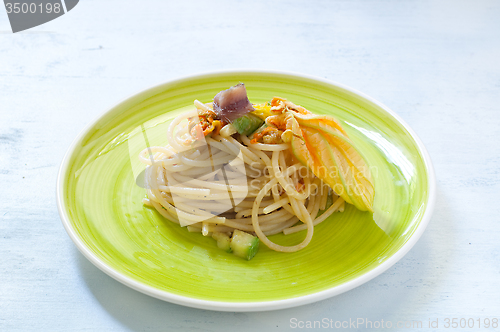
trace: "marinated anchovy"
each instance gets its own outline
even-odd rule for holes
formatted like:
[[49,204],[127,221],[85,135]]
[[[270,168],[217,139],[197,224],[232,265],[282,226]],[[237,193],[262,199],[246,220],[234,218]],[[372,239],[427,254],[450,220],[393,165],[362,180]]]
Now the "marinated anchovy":
[[236,119],[246,114],[255,110],[249,100],[247,94],[244,84],[241,83],[226,90],[219,92],[214,98],[213,103],[215,111],[221,119],[227,122],[232,123]]

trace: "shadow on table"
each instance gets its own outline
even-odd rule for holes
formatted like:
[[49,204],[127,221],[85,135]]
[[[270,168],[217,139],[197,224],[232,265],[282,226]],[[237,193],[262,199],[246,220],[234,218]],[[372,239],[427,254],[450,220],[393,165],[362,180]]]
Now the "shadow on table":
[[451,273],[453,250],[455,243],[455,231],[451,218],[452,212],[438,187],[438,196],[433,217],[425,233],[412,250],[401,260],[383,274],[358,288],[332,298],[308,305],[295,308],[255,313],[241,313],[219,312],[183,307],[156,299],[126,287],[105,274],[88,261],[85,257],[75,250],[84,280],[95,297],[106,311],[122,324],[134,331],[155,330],[168,330],[237,331],[274,330],[272,331],[289,330],[301,321],[320,321],[322,328],[335,328],[335,324],[363,319],[361,326],[357,326],[357,330],[366,329],[366,321],[373,322],[383,320],[393,322],[418,319],[423,320],[426,327],[428,317],[419,317],[426,305],[436,296],[446,277]]

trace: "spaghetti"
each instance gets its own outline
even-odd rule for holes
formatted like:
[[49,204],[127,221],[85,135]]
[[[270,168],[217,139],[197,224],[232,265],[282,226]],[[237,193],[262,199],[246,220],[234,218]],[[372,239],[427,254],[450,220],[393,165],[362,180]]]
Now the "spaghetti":
[[[215,232],[233,233],[234,229],[256,234],[261,241],[272,250],[283,252],[293,252],[301,249],[308,245],[313,236],[314,226],[325,220],[333,213],[341,208],[344,200],[336,195],[330,188],[295,159],[287,144],[250,143],[250,137],[238,134],[231,136],[213,135],[204,138],[205,144],[199,144],[196,149],[186,147],[195,141],[188,131],[189,123],[193,117],[193,113],[186,113],[173,120],[169,128],[168,137],[169,145],[162,147],[157,146],[144,149],[140,154],[140,160],[147,165],[146,176],[148,191],[143,203],[153,207],[165,218],[188,228],[192,232],[202,232],[206,237]],[[292,246],[282,246],[271,241],[268,236],[279,233],[290,234],[304,229],[308,231],[302,243]],[[229,186],[216,168],[224,164],[225,178],[234,179]],[[196,101],[197,111],[202,111],[208,106]],[[239,203],[234,206],[230,205],[230,194],[233,200],[240,198]],[[327,209],[328,196],[333,198],[334,203]]]

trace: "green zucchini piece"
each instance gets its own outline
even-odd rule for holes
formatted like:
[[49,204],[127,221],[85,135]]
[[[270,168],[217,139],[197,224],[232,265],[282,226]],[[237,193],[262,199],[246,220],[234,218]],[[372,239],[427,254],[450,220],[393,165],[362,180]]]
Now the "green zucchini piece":
[[214,232],[212,235],[212,239],[213,237],[217,242],[217,246],[221,249],[229,253],[233,252],[232,251],[230,244],[231,242],[231,238],[225,233],[218,232]]
[[234,255],[241,257],[245,259],[250,260],[254,257],[258,250],[259,246],[259,238],[248,233],[239,230],[235,230],[232,236],[230,245]]
[[235,127],[239,134],[245,135],[249,135],[258,129],[264,122],[261,118],[253,114],[249,113],[248,113],[236,119],[231,124]]

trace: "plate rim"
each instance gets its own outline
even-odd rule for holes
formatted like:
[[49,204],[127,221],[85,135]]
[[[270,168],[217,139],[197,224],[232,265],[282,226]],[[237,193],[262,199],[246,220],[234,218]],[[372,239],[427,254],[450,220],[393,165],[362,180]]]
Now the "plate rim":
[[[323,300],[343,293],[355,288],[375,278],[387,270],[406,255],[418,241],[424,232],[430,220],[434,210],[436,198],[436,184],[435,173],[431,158],[422,141],[409,125],[397,114],[381,102],[353,88],[326,78],[289,71],[280,71],[260,69],[229,69],[225,70],[210,71],[178,77],[152,85],[140,91],[131,94],[106,108],[83,128],[72,142],[64,155],[58,171],[56,186],[56,199],[58,211],[64,228],[79,251],[94,265],[109,276],[127,286],[135,290],[158,299],[180,305],[196,308],[216,311],[245,312],[276,310],[300,306]],[[381,108],[395,119],[409,134],[416,144],[423,160],[428,179],[428,196],[426,209],[419,224],[408,241],[391,256],[378,266],[355,278],[340,285],[310,294],[280,300],[237,302],[204,300],[175,294],[149,286],[120,273],[109,266],[94,254],[85,244],[71,224],[69,216],[64,206],[63,185],[69,169],[69,161],[80,141],[103,118],[114,109],[134,98],[165,85],[194,79],[220,75],[243,75],[256,74],[289,76],[321,82],[354,94]]]

